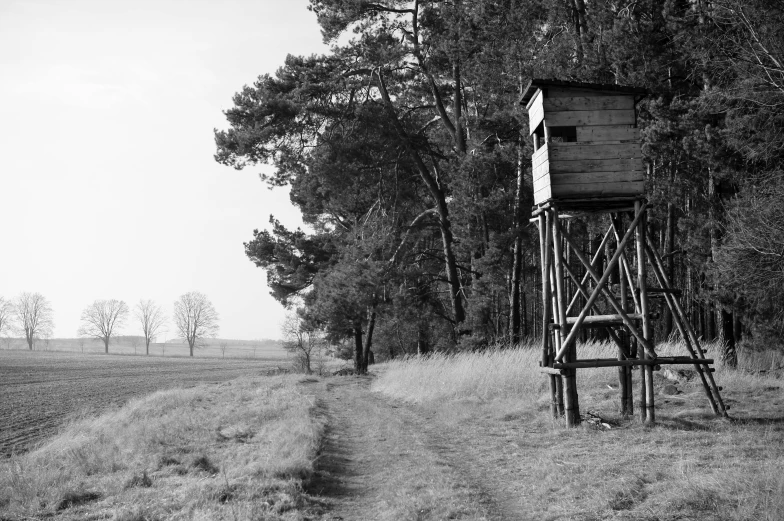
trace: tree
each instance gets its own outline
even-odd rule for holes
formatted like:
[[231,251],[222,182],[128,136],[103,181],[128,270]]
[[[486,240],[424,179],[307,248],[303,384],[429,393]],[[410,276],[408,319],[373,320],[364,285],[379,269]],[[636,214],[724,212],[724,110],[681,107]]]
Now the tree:
[[180,297],[174,304],[174,323],[179,334],[188,344],[191,358],[195,349],[204,338],[211,338],[216,336],[219,330],[218,321],[218,315],[212,304],[205,295],[199,292],[188,292]]
[[11,322],[13,315],[13,304],[8,300],[0,296],[0,336],[2,336],[9,332],[11,328]]
[[146,351],[146,355],[149,355],[149,348],[150,344],[161,331],[166,321],[166,317],[161,308],[154,301],[141,299],[137,305],[134,314],[141,325],[145,342]]
[[24,292],[17,297],[14,304],[14,310],[16,315],[18,328],[23,333],[28,346],[29,350],[33,350],[35,340],[51,336],[54,327],[53,318],[53,312],[50,303],[44,296],[39,293],[34,293]]
[[115,334],[115,329],[121,327],[128,315],[129,309],[126,303],[120,300],[110,299],[112,300],[97,300],[83,310],[81,317],[82,324],[78,331],[78,335],[90,337],[103,341],[105,348],[105,353],[109,353],[109,345],[111,337]]
[[313,373],[311,365],[314,357],[320,353],[323,343],[315,327],[302,317],[296,310],[287,314],[282,324],[281,331],[284,340],[283,347],[293,355],[295,368],[309,374]]
[[222,354],[222,358],[225,358],[225,353],[228,346],[228,342],[224,341],[221,341],[219,344],[220,349]]

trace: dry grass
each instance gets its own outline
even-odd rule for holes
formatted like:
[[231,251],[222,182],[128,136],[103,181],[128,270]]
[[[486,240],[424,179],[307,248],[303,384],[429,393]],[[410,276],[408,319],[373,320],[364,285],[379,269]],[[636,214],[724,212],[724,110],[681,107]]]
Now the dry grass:
[[[713,417],[701,387],[689,367],[677,366],[682,371],[676,395],[662,394],[664,385],[673,383],[658,374],[655,378],[657,406],[657,426],[651,429],[618,414],[617,374],[614,368],[579,370],[578,377],[581,411],[591,410],[615,425],[611,430],[569,429],[549,418],[549,399],[545,378],[537,371],[539,352],[534,347],[408,359],[381,366],[374,390],[432,411],[436,420],[460,431],[478,447],[505,436],[514,441],[494,466],[502,484],[511,491],[524,490],[525,496],[515,500],[535,519],[677,519],[776,520],[784,518],[784,379],[758,371],[771,361],[760,357],[742,357],[739,372],[717,365],[715,376],[734,419],[730,421]],[[579,347],[580,359],[615,356],[614,346],[593,344]],[[656,347],[660,354],[685,354],[683,347],[674,342]],[[719,360],[718,344],[708,344],[708,356]]]
[[307,389],[294,375],[259,378],[244,378],[225,383],[182,390],[161,391],[131,402],[114,412],[72,423],[59,435],[33,452],[0,463],[0,517],[14,519],[49,516],[65,519],[110,518],[125,520],[168,519],[296,519],[308,504],[300,484],[310,476],[324,423],[313,415],[315,397],[305,394]]

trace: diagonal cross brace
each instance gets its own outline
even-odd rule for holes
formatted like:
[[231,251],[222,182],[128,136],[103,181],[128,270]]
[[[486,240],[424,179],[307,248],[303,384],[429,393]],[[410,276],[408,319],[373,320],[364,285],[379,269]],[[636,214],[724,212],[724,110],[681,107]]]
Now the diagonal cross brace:
[[[598,262],[598,261],[602,256],[604,252],[604,248],[609,241],[612,235],[612,228],[610,228],[605,235],[596,251],[596,252],[592,260],[592,265]],[[568,306],[566,311],[567,315],[571,312],[577,301],[578,296],[579,295],[575,294]],[[579,285],[583,285],[589,280],[590,274],[586,272],[583,277]]]
[[644,203],[618,246],[603,275],[600,278],[589,262],[576,246],[570,236],[560,229],[561,234],[596,282],[597,286],[593,291],[577,319],[556,355],[555,360],[560,361],[576,339],[579,329],[599,295],[603,292],[614,309],[621,317],[625,325],[652,358],[656,357],[653,347],[636,328],[626,312],[607,289],[606,285],[612,271],[616,266],[627,243],[632,236],[648,205]]
[[[564,269],[574,282],[579,293],[588,301],[589,296],[585,289],[578,281],[577,276],[568,264],[563,261],[562,260]],[[620,339],[611,328],[606,328],[607,332],[627,359],[632,359],[631,355],[624,344],[622,343]],[[598,309],[595,303],[594,308]]]
[[[628,260],[624,252],[621,255],[620,261],[623,265],[626,278],[630,289],[631,289],[632,299],[634,303],[635,310],[637,313],[641,312],[640,296],[634,290],[635,285],[632,278]],[[614,232],[617,241],[620,241],[620,233],[617,225],[614,219],[611,219],[611,228]]]

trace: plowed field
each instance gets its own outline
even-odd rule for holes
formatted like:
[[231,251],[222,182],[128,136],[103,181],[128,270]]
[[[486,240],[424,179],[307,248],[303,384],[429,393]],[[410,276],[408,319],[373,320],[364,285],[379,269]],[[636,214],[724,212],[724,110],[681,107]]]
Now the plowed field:
[[70,419],[81,415],[97,413],[123,404],[131,398],[168,388],[187,387],[202,383],[220,382],[243,376],[274,371],[286,362],[278,358],[266,360],[155,358],[129,356],[91,355],[46,352],[0,351],[0,458],[27,451],[33,445],[56,433],[60,427]]

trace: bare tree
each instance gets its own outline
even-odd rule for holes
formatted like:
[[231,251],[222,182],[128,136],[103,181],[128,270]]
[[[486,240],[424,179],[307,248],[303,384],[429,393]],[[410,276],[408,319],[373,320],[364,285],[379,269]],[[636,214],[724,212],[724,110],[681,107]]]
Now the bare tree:
[[35,340],[51,336],[54,327],[53,318],[53,312],[50,303],[44,296],[39,293],[24,292],[15,299],[14,310],[18,322],[17,326],[24,334],[29,350],[33,349]]
[[311,364],[314,356],[319,355],[323,343],[316,330],[309,325],[295,312],[291,312],[286,315],[283,322],[281,330],[284,340],[283,347],[293,355],[295,368],[308,374],[312,373]]
[[146,355],[149,355],[149,348],[150,344],[161,331],[166,321],[166,317],[161,308],[151,300],[140,300],[136,307],[134,315],[141,324],[145,341],[146,351]]
[[228,342],[224,341],[223,341],[219,343],[219,346],[221,350],[222,354],[222,358],[225,358],[225,353],[228,346]]
[[174,323],[179,334],[188,344],[191,358],[195,348],[203,338],[215,337],[219,329],[218,322],[218,315],[212,304],[205,295],[199,292],[190,292],[181,296],[179,300],[174,304]]
[[0,336],[7,334],[11,328],[11,322],[13,315],[13,306],[11,302],[0,296]]
[[127,304],[124,301],[112,300],[97,300],[83,310],[81,317],[82,324],[77,333],[81,336],[86,336],[95,338],[103,341],[105,346],[105,353],[108,353],[109,343],[111,338],[114,334],[115,328],[120,327],[126,318],[129,312]]
[[84,337],[79,337],[78,340],[78,345],[80,346],[82,354],[83,352],[84,354],[84,347],[86,342],[86,338]]

